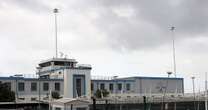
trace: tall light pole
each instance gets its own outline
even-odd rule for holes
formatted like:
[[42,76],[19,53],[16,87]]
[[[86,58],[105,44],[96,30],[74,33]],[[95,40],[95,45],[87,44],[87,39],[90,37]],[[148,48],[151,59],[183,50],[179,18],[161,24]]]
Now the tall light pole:
[[[169,85],[168,86],[170,75],[173,73],[171,72],[167,72],[168,76],[166,87],[165,92],[165,94],[167,93],[167,89]],[[164,107],[167,107],[166,109],[168,109],[168,106],[168,105]],[[165,95],[164,96],[165,99]]]
[[15,74],[15,90],[16,88],[15,92],[15,96],[16,94],[15,99],[15,109],[17,109],[17,105],[18,97],[18,83],[17,85],[18,81],[16,80],[18,80]]
[[195,104],[196,106],[195,101],[195,81],[194,83],[195,77],[193,76],[190,78],[192,79],[193,89],[194,101],[194,110],[196,110],[196,107]]
[[171,30],[172,42],[173,56],[173,67],[175,78],[176,76],[177,71],[176,68],[176,61],[175,48],[175,38],[174,34],[175,28],[173,25],[170,29]]
[[118,84],[117,80],[118,76],[113,76],[113,78],[116,82],[115,87],[115,94],[114,92],[115,96],[115,110],[116,110],[117,106],[117,94]]
[[57,17],[58,9],[56,7],[53,11],[55,16],[55,50],[56,54],[55,52],[56,58],[58,57],[58,52],[57,39]]
[[207,104],[207,71],[205,74],[205,110],[207,110],[208,109]]
[[40,74],[42,67],[38,67],[40,66],[36,67],[36,68],[38,71],[38,98],[39,96],[38,100],[39,110],[41,110],[40,103],[40,97],[41,99],[40,94]]

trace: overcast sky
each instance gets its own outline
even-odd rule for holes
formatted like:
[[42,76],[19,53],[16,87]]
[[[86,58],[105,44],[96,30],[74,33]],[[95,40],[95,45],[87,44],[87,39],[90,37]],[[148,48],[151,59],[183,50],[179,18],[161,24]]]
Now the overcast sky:
[[173,71],[172,50],[172,40],[170,28],[172,26],[176,27],[174,34],[176,51],[177,77],[185,77],[185,88],[187,93],[192,90],[190,77],[194,75],[196,78],[197,91],[204,89],[204,73],[208,71],[207,67],[208,63],[208,36],[208,1],[206,0],[4,0],[0,0],[0,72],[1,76],[10,75],[18,73],[27,74],[35,74],[35,68],[40,61],[55,56],[54,18],[53,9],[59,8],[58,19],[58,45],[59,51],[67,54],[68,58],[75,58],[79,63],[92,64],[92,75],[101,76],[111,76],[115,75],[122,76],[167,76],[166,71]]

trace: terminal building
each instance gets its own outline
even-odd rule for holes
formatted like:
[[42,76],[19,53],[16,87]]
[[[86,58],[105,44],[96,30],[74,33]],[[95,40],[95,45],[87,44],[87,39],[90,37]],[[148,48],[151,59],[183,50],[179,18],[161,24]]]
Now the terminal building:
[[47,100],[49,97],[50,91],[55,91],[59,93],[63,97],[70,98],[83,97],[87,97],[89,98],[95,94],[97,90],[107,90],[111,94],[135,94],[139,95],[146,94],[161,94],[165,92],[168,93],[184,93],[184,85],[183,78],[155,77],[127,77],[123,78],[115,77],[104,79],[106,78],[91,78],[91,69],[92,69],[90,65],[76,64],[78,63],[75,59],[57,58],[51,58],[53,59],[46,60],[39,63],[37,69],[37,73],[38,77],[34,78],[35,77],[31,78],[20,76],[0,77],[0,81],[7,84],[11,90],[15,92],[17,100],[26,101],[31,101],[40,100]]

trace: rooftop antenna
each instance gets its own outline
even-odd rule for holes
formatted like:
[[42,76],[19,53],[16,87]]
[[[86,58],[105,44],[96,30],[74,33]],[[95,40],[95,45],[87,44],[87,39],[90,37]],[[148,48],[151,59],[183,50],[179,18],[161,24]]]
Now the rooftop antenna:
[[58,53],[57,40],[57,17],[58,9],[56,7],[53,11],[53,12],[55,16],[55,53],[56,51],[55,55],[56,57],[54,58],[58,58],[58,54],[57,51]]
[[175,38],[174,34],[175,28],[173,25],[170,29],[171,30],[172,42],[173,56],[173,67],[175,78],[176,76],[176,72],[177,74],[176,67],[176,61],[175,48],[175,40],[174,36]]
[[68,56],[68,55],[66,53],[65,58],[66,60]]
[[63,52],[58,52],[60,53],[60,57],[63,58],[64,54]]

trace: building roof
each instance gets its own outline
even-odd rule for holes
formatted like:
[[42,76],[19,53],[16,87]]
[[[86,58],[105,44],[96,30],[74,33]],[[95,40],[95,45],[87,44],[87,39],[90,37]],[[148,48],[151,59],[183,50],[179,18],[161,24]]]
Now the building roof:
[[50,58],[52,59],[42,60],[40,63],[40,64],[48,62],[56,61],[67,62],[73,62],[77,63],[78,62],[74,59],[62,58]]
[[138,76],[133,76],[135,77],[130,77],[120,78],[123,79],[163,79],[176,80],[183,80],[183,78],[167,77],[152,77]]
[[93,81],[97,82],[95,81],[103,82],[135,82],[135,80],[127,79],[118,79],[104,80],[96,79],[92,79],[92,81]]
[[[0,77],[0,80],[30,80],[34,81],[35,80],[39,80],[38,78],[31,78],[19,77],[15,77],[11,76],[9,77]],[[40,81],[63,81],[63,79],[47,79],[41,78],[40,77]]]
[[[157,80],[162,79],[177,80],[183,80],[183,78],[179,78],[169,77],[171,78],[165,77],[144,77],[137,76],[133,77],[128,77],[113,79],[107,79],[109,80],[101,79],[92,79],[90,80],[97,82],[95,81],[104,82],[135,82],[135,79],[159,79]],[[0,77],[0,80],[34,80],[32,81],[36,80],[39,80],[37,77],[35,78],[17,77],[12,76],[8,77]],[[61,79],[56,79],[50,78],[52,79],[47,79],[41,78],[40,80],[43,81],[63,81],[63,79],[59,78]]]
[[85,104],[90,104],[90,101],[86,99],[78,98],[60,98],[62,99],[55,100],[51,103],[54,104],[63,104],[72,105],[70,104],[77,105],[85,105],[83,104],[87,105]]

